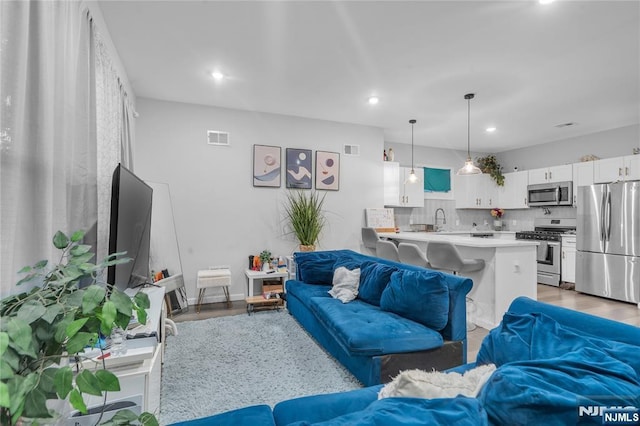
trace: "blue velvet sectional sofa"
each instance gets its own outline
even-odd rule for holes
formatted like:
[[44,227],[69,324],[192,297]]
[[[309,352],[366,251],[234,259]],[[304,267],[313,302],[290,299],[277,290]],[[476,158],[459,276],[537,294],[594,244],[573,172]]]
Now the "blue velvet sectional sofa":
[[[431,399],[413,398],[396,398],[378,399],[378,393],[383,385],[376,385],[353,391],[296,398],[278,403],[273,409],[266,405],[248,407],[204,418],[178,423],[185,426],[218,425],[224,426],[275,425],[424,425],[428,424],[487,425],[640,424],[640,328],[520,297],[513,301],[499,326],[492,330],[482,343],[476,364],[494,363],[497,367],[476,398],[463,397]],[[475,367],[476,362],[453,369],[462,372]]]
[[[287,281],[287,308],[290,314],[332,355],[366,386],[388,382],[402,370],[417,368],[428,370],[443,370],[466,363],[466,319],[465,296],[473,287],[470,279],[364,255],[350,250],[295,253],[296,279]],[[360,283],[357,298],[349,303],[343,303],[329,295],[335,270],[341,266],[351,269],[360,268]]]

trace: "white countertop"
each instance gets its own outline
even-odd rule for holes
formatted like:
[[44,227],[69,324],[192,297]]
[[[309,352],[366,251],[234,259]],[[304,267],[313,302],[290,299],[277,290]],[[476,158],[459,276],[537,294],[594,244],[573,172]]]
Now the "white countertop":
[[[540,242],[529,240],[518,240],[487,238],[482,238],[463,236],[459,233],[437,232],[402,232],[398,233],[377,233],[382,238],[386,238],[399,240],[420,242],[439,241],[447,241],[459,246],[487,248],[512,247],[537,246]],[[465,232],[462,234],[468,234],[471,232]]]

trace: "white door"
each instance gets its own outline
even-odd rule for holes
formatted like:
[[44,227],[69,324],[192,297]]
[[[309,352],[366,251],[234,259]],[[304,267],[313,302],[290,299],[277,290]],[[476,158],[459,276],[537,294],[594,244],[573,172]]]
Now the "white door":
[[498,188],[498,207],[509,209],[515,209],[528,208],[527,199],[528,171],[525,171],[509,173],[504,174],[505,179],[504,186]]
[[404,192],[402,201],[402,205],[406,207],[424,207],[424,169],[421,167],[415,167],[414,170],[418,180],[414,183],[409,183],[408,180],[410,174],[411,168],[403,168],[403,176],[401,184],[404,183]]
[[572,181],[572,165],[570,164],[568,165],[563,165],[559,166],[549,167],[548,172],[548,182],[559,182]]
[[611,158],[598,160],[594,162],[594,183],[608,183],[622,180],[624,172],[624,161],[622,157]]
[[401,187],[400,178],[400,170],[399,163],[395,162],[384,162],[384,206],[400,206]]

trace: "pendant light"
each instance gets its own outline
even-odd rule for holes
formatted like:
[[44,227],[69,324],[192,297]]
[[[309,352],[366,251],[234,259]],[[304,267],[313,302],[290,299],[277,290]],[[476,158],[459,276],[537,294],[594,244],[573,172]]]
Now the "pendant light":
[[475,166],[471,158],[470,153],[470,100],[474,98],[475,94],[471,93],[464,96],[468,103],[468,119],[467,126],[468,130],[467,141],[467,159],[464,166],[457,171],[457,175],[467,175],[482,174],[482,172],[479,168]]
[[408,183],[417,183],[419,179],[415,172],[414,167],[414,125],[416,122],[415,118],[408,121],[411,125],[411,168],[410,173],[407,180]]

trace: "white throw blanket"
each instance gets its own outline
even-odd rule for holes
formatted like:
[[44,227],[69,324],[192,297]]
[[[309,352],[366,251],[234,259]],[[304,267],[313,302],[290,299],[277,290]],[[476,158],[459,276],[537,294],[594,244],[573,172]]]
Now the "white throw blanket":
[[381,389],[378,395],[379,399],[394,397],[414,397],[430,399],[435,398],[452,398],[460,395],[470,397],[476,397],[492,374],[497,369],[493,363],[476,367],[462,374],[454,372],[445,373],[441,372],[428,372],[416,369],[403,371]]

